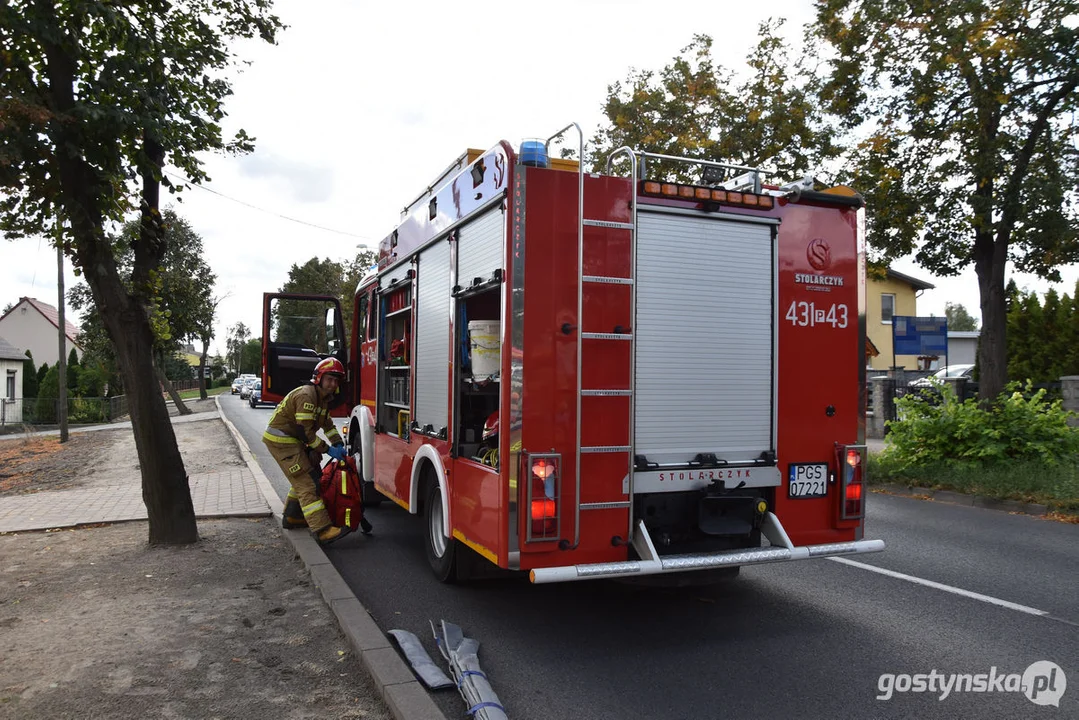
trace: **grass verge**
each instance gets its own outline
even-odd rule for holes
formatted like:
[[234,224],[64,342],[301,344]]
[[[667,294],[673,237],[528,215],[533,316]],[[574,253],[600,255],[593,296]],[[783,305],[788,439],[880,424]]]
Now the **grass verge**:
[[972,465],[943,464],[929,467],[909,467],[899,470],[872,453],[868,460],[866,471],[869,484],[896,483],[939,490],[948,490],[991,497],[1046,505],[1052,510],[1071,515],[1079,514],[1079,463],[1049,465],[1034,461],[1015,462],[987,467]]

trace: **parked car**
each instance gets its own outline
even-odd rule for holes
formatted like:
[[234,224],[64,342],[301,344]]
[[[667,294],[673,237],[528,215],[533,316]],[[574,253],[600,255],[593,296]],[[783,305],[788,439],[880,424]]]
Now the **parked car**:
[[946,366],[930,376],[913,380],[908,383],[908,387],[915,388],[927,388],[932,387],[934,381],[944,382],[946,377],[961,377],[970,380],[974,369],[974,364],[959,364]]

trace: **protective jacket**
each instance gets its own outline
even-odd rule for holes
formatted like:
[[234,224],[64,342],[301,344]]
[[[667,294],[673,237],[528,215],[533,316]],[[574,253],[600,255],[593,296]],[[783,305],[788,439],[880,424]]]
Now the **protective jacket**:
[[271,443],[284,449],[290,445],[302,447],[312,451],[322,453],[328,449],[327,444],[316,434],[319,429],[323,430],[331,445],[343,443],[343,439],[330,418],[328,405],[330,398],[317,385],[305,384],[290,391],[279,404],[271,417],[263,437],[264,442]]

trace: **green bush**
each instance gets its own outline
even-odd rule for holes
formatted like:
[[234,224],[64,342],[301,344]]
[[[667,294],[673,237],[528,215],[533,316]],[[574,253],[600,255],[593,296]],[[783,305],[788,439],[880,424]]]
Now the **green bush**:
[[989,467],[1007,462],[1028,461],[1051,466],[1065,462],[1073,462],[1079,454],[1079,428],[1069,427],[1067,420],[1073,414],[1063,409],[1060,401],[1047,402],[1044,389],[1033,391],[1030,381],[1024,386],[1012,382],[992,407],[984,408],[974,398],[959,402],[953,388],[942,384],[937,387],[939,402],[933,402],[914,394],[899,398],[897,402],[899,420],[889,422],[889,447],[881,454],[880,463],[892,473],[920,467],[971,466]]

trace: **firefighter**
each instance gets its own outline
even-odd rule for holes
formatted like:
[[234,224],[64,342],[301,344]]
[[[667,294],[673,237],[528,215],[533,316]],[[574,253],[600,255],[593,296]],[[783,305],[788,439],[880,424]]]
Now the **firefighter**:
[[[339,390],[339,384],[346,374],[342,363],[334,358],[327,358],[317,363],[310,383],[302,385],[289,392],[276,408],[263,435],[263,441],[291,484],[281,523],[285,529],[309,527],[321,545],[326,545],[339,539],[350,532],[350,528],[333,526],[319,491],[321,474],[321,453],[326,452],[335,459],[344,460],[347,454],[342,438],[329,416],[329,401]],[[325,432],[329,445],[315,434],[320,428]]]

